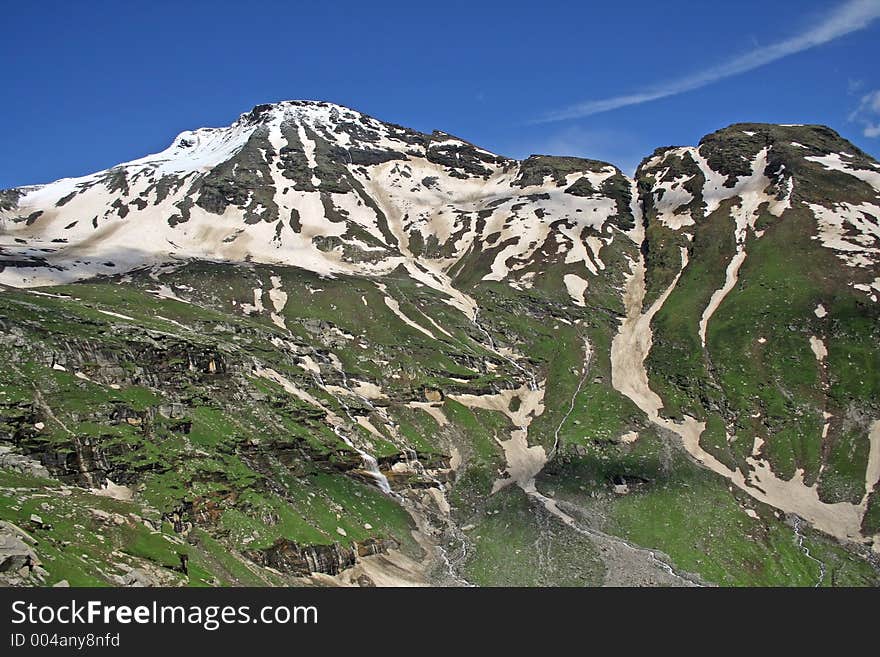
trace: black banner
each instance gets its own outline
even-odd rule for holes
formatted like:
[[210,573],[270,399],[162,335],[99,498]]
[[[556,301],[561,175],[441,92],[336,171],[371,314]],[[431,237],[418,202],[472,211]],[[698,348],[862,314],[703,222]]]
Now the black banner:
[[866,630],[876,599],[876,591],[657,589],[277,589],[0,589],[3,656],[34,652],[54,654],[116,654],[169,649],[175,654],[185,648],[226,651],[237,649],[266,651],[286,646],[322,648],[336,654],[338,649],[416,650],[420,646],[451,645],[468,637],[489,638],[496,649],[505,646],[521,648],[527,643],[552,641],[564,634],[582,635],[583,640],[613,640],[623,652],[640,645],[647,647],[673,646],[697,632],[755,637],[767,633],[785,639],[793,621],[802,629],[814,622],[854,633],[839,637],[842,643]]

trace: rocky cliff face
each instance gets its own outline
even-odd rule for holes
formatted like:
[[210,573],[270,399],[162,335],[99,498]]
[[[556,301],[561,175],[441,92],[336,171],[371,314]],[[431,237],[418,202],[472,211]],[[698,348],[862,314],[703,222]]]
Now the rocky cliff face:
[[880,165],[825,127],[737,124],[706,137],[695,147],[657,149],[629,179],[611,164],[548,154],[512,161],[444,133],[423,134],[326,103],[296,101],[256,107],[230,127],[182,132],[167,150],[92,175],[0,193],[0,457],[0,517],[18,525],[38,513],[31,550],[47,573],[32,583],[116,584],[130,583],[284,584],[317,574],[321,583],[558,584],[875,584],[880,466],[880,305]]

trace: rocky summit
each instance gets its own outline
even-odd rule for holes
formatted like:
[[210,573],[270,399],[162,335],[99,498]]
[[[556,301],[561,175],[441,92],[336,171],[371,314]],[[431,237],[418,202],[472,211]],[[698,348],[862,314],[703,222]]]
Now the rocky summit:
[[325,102],[293,101],[255,107],[230,126],[182,132],[166,150],[94,174],[0,192],[0,582],[15,585],[450,585],[845,586],[880,583],[880,164],[824,126],[737,124],[704,137],[697,146],[658,148],[630,178],[610,163],[547,154],[514,161],[441,131],[425,134]]

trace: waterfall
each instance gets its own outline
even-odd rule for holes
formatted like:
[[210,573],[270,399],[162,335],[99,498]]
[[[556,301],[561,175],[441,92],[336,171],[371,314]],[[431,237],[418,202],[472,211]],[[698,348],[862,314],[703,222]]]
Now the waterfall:
[[393,492],[387,477],[380,471],[376,458],[367,452],[357,447],[343,432],[341,426],[335,426],[333,429],[334,433],[348,446],[357,452],[361,458],[365,470],[375,481],[377,486],[383,493],[391,495]]

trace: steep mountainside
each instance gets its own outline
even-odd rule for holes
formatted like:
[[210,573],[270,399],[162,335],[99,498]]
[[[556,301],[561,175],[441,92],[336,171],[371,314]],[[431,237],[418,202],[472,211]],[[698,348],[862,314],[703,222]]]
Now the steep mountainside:
[[229,127],[181,133],[167,150],[89,176],[0,192],[0,530],[10,548],[0,554],[0,577],[17,584],[355,584],[528,585],[877,584],[880,546],[880,305],[880,165],[825,127],[736,125],[704,138],[699,147],[658,149],[630,179],[610,164],[568,157],[503,158],[445,133],[423,134],[327,103],[294,101],[257,107]]
[[689,452],[772,505],[798,514],[832,535],[854,539],[876,531],[871,493],[880,472],[880,422],[880,373],[878,355],[880,271],[880,166],[824,127],[737,125],[703,139],[699,148],[660,150],[639,168],[640,185],[653,191],[644,199],[648,221],[646,241],[648,301],[667,295],[653,319],[654,345],[647,359],[648,372],[668,418],[694,417],[705,424],[685,428]]

